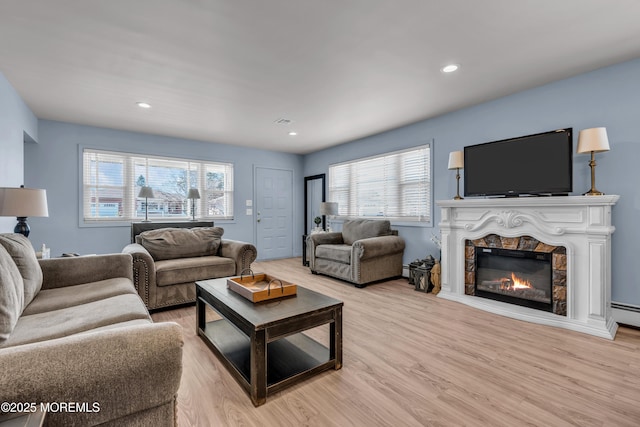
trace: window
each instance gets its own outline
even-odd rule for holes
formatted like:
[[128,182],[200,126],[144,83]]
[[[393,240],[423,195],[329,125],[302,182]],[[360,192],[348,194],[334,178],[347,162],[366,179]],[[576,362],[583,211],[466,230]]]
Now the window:
[[431,173],[430,144],[416,148],[390,153],[384,155],[331,165],[329,169],[329,200],[338,203],[339,216],[364,218],[381,217],[398,221],[431,222]]
[[[233,165],[229,163],[202,162],[183,159],[156,157],[88,149],[83,149],[83,209],[85,221],[115,221],[144,219],[146,206],[149,218],[187,219],[191,217],[191,201],[186,199],[189,188],[198,188],[201,197],[196,203],[196,217],[212,219],[233,219]],[[152,188],[154,197],[147,200],[136,197],[144,185]]]

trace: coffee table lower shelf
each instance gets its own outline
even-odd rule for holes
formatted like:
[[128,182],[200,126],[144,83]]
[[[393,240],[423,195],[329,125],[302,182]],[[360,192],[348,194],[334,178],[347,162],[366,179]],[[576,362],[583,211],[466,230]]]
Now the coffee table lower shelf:
[[[267,394],[272,394],[295,383],[324,370],[333,369],[335,365],[335,361],[329,357],[330,352],[328,348],[302,333],[299,333],[267,343]],[[231,372],[236,374],[236,378],[246,390],[250,390],[251,343],[250,338],[225,319],[221,319],[207,322],[204,331],[199,332],[207,344],[219,357]]]
[[[248,393],[255,407],[265,403],[268,396],[329,369],[338,370],[342,368],[342,312],[343,302],[298,285],[296,297],[276,300],[255,304],[228,288],[226,278],[196,281],[196,332],[213,352],[224,366]],[[329,331],[327,347],[304,333],[317,327],[327,327]],[[215,320],[207,319],[207,307],[219,315]]]

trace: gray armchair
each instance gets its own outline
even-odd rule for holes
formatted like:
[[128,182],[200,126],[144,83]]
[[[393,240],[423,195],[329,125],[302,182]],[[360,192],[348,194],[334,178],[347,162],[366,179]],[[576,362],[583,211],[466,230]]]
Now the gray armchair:
[[246,242],[222,239],[224,231],[221,227],[197,227],[193,228],[164,228],[145,231],[135,237],[136,243],[127,245],[122,251],[133,256],[133,278],[135,287],[149,310],[195,302],[196,296],[195,281],[236,275],[247,269],[256,258],[257,252],[254,245]]
[[400,276],[403,268],[402,262],[405,243],[403,239],[397,235],[397,230],[391,230],[389,220],[352,220],[344,222],[342,232],[318,233],[309,235],[306,242],[310,268],[313,274],[322,274],[334,277],[354,283],[357,287],[361,288],[372,282]]

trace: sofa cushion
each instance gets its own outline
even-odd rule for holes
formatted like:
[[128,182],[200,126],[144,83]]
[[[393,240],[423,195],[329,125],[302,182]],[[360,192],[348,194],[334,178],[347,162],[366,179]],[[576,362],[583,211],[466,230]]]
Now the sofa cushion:
[[316,258],[332,260],[347,264],[351,264],[351,257],[352,247],[351,245],[331,244],[324,244],[316,247],[315,254]]
[[147,325],[154,322],[147,319],[137,319],[121,322],[115,323],[92,329],[84,332],[78,334],[83,334],[92,333],[119,328],[127,328],[132,326]]
[[22,277],[13,259],[2,245],[0,245],[0,346],[9,338],[12,333],[23,310],[24,296],[24,286]]
[[118,295],[113,297],[75,306],[47,312],[20,316],[13,332],[7,341],[0,343],[0,347],[7,347],[54,339],[92,330],[110,325],[139,319],[151,321],[145,306],[137,295],[129,294],[125,295]]
[[132,294],[137,295],[134,285],[128,278],[113,278],[84,284],[50,289],[41,290],[34,300],[24,310],[22,315],[29,315],[51,311],[79,305],[112,297],[117,295]]
[[0,243],[12,257],[23,279],[24,287],[24,297],[23,308],[27,306],[31,302],[41,289],[43,280],[43,274],[30,240],[21,234],[12,233],[10,234],[0,234]]
[[182,258],[216,255],[219,247],[224,230],[219,227],[197,227],[189,229],[173,228],[168,228],[146,231],[140,234],[140,243],[151,255],[155,261]]
[[200,257],[165,260],[156,262],[156,282],[157,286],[167,286],[182,283],[186,283],[215,278],[230,276],[236,274],[236,265],[234,259],[215,256],[208,256],[206,257]]
[[356,240],[381,236],[392,235],[389,220],[376,220],[360,219],[358,220],[353,220],[345,221],[342,228],[343,242],[348,245],[352,245]]

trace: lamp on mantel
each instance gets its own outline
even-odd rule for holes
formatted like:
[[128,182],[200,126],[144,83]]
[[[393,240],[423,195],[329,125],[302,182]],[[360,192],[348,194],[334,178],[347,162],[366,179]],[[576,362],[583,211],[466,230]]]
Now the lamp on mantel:
[[196,207],[195,200],[200,199],[200,197],[199,190],[195,188],[190,188],[188,192],[187,198],[192,200],[191,201],[192,219],[192,221],[196,221],[195,216]]
[[28,217],[48,217],[48,207],[47,203],[46,190],[25,188],[23,184],[20,188],[0,188],[0,216],[15,216],[18,221],[13,232],[22,234],[27,238],[30,233],[30,228],[26,221]]
[[139,198],[145,198],[145,219],[141,222],[151,222],[148,218],[148,199],[151,198],[155,198],[152,188],[147,186],[142,186],[138,195]]
[[591,153],[591,160],[588,162],[591,169],[591,189],[583,195],[593,196],[598,195],[602,195],[605,193],[598,191],[595,187],[595,169],[596,165],[595,156],[595,152],[602,152],[610,150],[606,129],[605,127],[600,127],[581,130],[579,133],[578,140],[577,153]]
[[[321,202],[320,207],[320,214],[324,216],[334,216],[338,214],[338,203],[336,202]],[[331,227],[329,225],[326,230],[327,231],[331,231]]]
[[449,157],[448,170],[456,169],[457,191],[456,195],[453,200],[458,200],[463,199],[459,193],[459,187],[460,175],[459,170],[464,168],[464,160],[463,151],[456,151],[450,153]]

